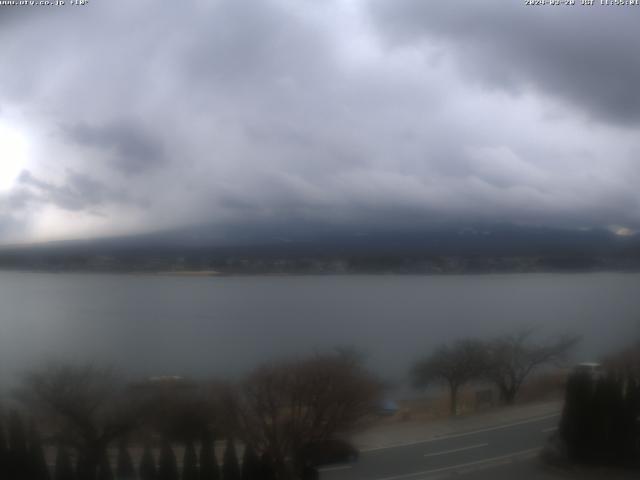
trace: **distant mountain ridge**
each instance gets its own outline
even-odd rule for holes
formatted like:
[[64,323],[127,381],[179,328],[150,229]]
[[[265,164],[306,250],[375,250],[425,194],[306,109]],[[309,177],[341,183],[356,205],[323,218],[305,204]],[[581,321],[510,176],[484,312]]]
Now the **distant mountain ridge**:
[[203,226],[134,236],[70,241],[0,248],[0,268],[65,271],[216,271],[225,273],[446,273],[570,270],[640,270],[640,235],[621,236],[605,229],[574,230],[504,224],[405,229],[366,229],[303,224]]

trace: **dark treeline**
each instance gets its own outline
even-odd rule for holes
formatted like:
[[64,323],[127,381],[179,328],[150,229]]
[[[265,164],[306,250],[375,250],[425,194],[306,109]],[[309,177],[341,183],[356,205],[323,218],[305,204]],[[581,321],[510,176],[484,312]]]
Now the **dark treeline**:
[[307,452],[350,431],[375,412],[381,390],[381,383],[363,368],[357,355],[346,350],[265,365],[257,369],[244,380],[234,384],[218,382],[196,382],[177,377],[159,377],[133,383],[124,381],[113,369],[90,366],[51,364],[28,373],[15,394],[16,405],[7,413],[0,414],[0,479],[27,480],[254,480],[262,479],[289,480],[317,478],[316,466]]
[[386,273],[414,274],[567,271],[640,270],[640,235],[621,237],[606,230],[569,230],[519,226],[502,224],[468,227],[455,227],[398,231],[358,230],[333,231],[324,228],[296,231],[293,225],[283,225],[279,228],[263,230],[236,231],[222,241],[219,228],[189,230],[120,238],[62,242],[27,246],[0,247],[0,269],[117,272],[144,271],[216,271],[227,274],[258,274],[281,273],[303,274]]

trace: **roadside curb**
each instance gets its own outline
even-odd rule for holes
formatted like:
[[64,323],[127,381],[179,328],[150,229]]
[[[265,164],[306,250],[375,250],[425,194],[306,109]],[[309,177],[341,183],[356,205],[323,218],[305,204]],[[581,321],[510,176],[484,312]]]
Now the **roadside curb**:
[[397,448],[426,443],[475,434],[480,433],[508,428],[515,426],[531,423],[555,417],[560,416],[560,412],[541,416],[533,417],[520,421],[495,425],[490,427],[475,429],[463,430],[450,433],[437,434],[426,438],[408,442],[401,442],[365,448],[360,449],[361,453],[373,452],[376,451]]
[[[352,438],[353,443],[364,453],[418,444],[493,430],[501,429],[554,417],[561,415],[561,404],[554,403],[540,409],[528,416],[520,415],[504,415],[501,422],[497,412],[492,412],[490,417],[483,418],[478,416],[469,417],[462,419],[453,419],[429,423],[410,425],[399,424],[380,427],[359,433]],[[458,420],[462,420],[462,424],[458,423]]]

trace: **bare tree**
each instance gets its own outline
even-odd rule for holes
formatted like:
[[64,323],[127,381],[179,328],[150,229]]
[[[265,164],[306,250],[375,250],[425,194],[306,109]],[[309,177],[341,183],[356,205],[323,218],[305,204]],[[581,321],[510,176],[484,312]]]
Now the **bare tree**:
[[89,479],[95,477],[96,468],[108,444],[122,436],[140,424],[143,417],[144,406],[125,397],[123,385],[118,376],[112,369],[93,366],[77,366],[62,364],[53,364],[31,372],[26,375],[18,396],[30,409],[46,419],[55,429],[60,440],[78,450],[82,470]]
[[485,347],[483,343],[476,340],[469,339],[458,341],[450,345],[441,346],[429,356],[419,361],[414,365],[411,373],[416,387],[423,388],[434,382],[444,384],[450,389],[450,414],[454,416],[457,412],[458,391],[463,385],[482,376],[485,368]]
[[640,378],[640,342],[635,342],[635,343],[619,351],[606,356],[603,360],[603,364],[606,369],[610,371],[615,372],[619,375],[622,375]]
[[381,391],[381,384],[364,369],[355,356],[337,353],[318,355],[299,361],[288,361],[259,368],[242,384],[236,401],[239,427],[244,440],[254,448],[269,455],[272,460],[279,479],[296,478],[302,467],[300,454],[304,446],[329,439],[337,434],[349,431],[374,410],[377,399]]
[[136,396],[142,399],[149,405],[146,418],[146,425],[157,433],[173,442],[194,442],[201,438],[204,432],[216,425],[218,418],[220,388],[216,382],[205,383],[197,382],[179,377],[159,377],[135,384],[131,387],[135,392]]
[[498,387],[502,401],[507,404],[513,404],[522,385],[528,376],[539,367],[548,364],[558,364],[564,361],[572,348],[580,341],[578,336],[565,335],[553,340],[537,343],[532,338],[534,329],[526,329],[516,333],[503,336],[488,343],[485,376]]

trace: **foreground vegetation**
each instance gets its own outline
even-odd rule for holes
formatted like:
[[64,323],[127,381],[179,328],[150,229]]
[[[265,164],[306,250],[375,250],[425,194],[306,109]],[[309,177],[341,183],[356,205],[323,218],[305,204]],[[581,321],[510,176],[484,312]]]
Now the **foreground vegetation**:
[[583,371],[576,371],[568,378],[565,403],[558,439],[562,453],[570,462],[594,465],[640,467],[640,344],[606,360],[603,370],[595,372]]
[[[348,349],[335,352],[263,365],[237,383],[192,381],[179,377],[157,377],[136,382],[126,381],[112,369],[88,365],[50,364],[26,374],[7,407],[0,412],[0,477],[15,480],[296,480],[317,478],[317,449],[348,435],[376,415],[383,390],[381,382],[365,369],[359,356]],[[572,373],[567,384],[566,402],[558,437],[571,462],[640,465],[640,348],[635,348],[607,359],[605,373]],[[462,340],[442,346],[413,366],[414,383],[421,386],[436,381],[449,387],[451,413],[457,412],[458,389],[472,381],[493,382],[504,404],[512,404],[531,373],[545,365],[562,363],[578,340],[570,335],[543,342],[534,342],[531,330],[484,341]]]
[[[166,480],[213,479],[236,480],[315,478],[315,466],[305,453],[311,446],[321,444],[349,432],[374,412],[381,390],[381,383],[364,369],[356,355],[344,351],[297,360],[265,365],[236,385],[213,382],[197,383],[174,377],[156,378],[136,383],[125,383],[113,370],[91,366],[54,365],[29,373],[16,395],[19,405],[3,418],[0,436],[0,477],[15,480],[106,480],[114,478],[113,463],[109,456],[116,448],[115,474],[117,479]],[[52,476],[48,470],[43,448],[43,440],[57,449]],[[226,444],[221,466],[216,459],[214,438]],[[127,445],[143,445],[142,453],[133,458]],[[241,463],[236,452],[236,444],[243,450]],[[176,458],[176,446],[183,452]]]
[[508,405],[513,404],[524,382],[539,368],[552,364],[558,365],[565,361],[569,353],[579,340],[577,336],[567,335],[543,342],[535,342],[532,329],[527,329],[516,333],[485,341],[474,339],[463,339],[447,345],[442,345],[431,354],[415,363],[411,372],[414,384],[417,388],[423,388],[433,383],[446,385],[450,393],[450,414],[455,415],[458,410],[458,393],[464,385],[476,381],[493,384],[498,391],[502,402]]

